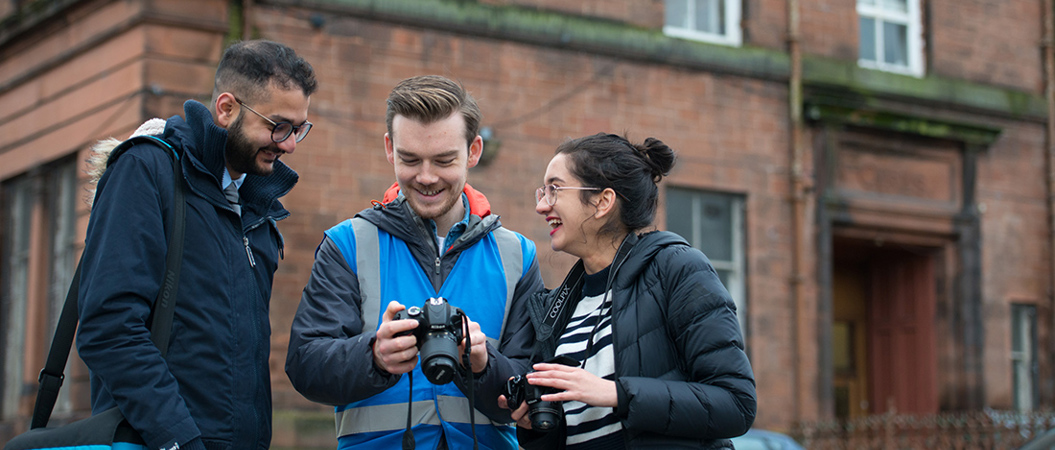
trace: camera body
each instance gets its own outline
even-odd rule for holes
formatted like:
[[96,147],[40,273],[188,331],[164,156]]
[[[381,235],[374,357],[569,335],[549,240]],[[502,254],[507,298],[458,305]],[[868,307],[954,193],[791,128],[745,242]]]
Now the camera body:
[[418,327],[398,335],[413,334],[416,338],[423,373],[432,384],[445,384],[451,382],[458,369],[458,344],[463,338],[463,312],[458,308],[452,307],[443,297],[428,299],[422,307],[412,306],[396,314],[395,320],[413,319],[418,322]]
[[556,427],[559,423],[563,414],[562,402],[549,402],[540,400],[542,395],[560,392],[552,388],[532,385],[528,383],[526,375],[516,375],[507,380],[504,393],[511,408],[516,409],[522,402],[526,402],[528,406],[528,415],[532,424],[532,429],[540,431],[548,431]]
[[[528,406],[528,416],[532,424],[532,429],[542,431],[550,431],[558,425],[563,415],[563,402],[557,401],[552,402],[540,400],[543,395],[561,392],[553,388],[529,384],[526,375],[514,375],[507,381],[503,392],[511,409],[516,409],[522,402],[526,402]],[[574,367],[580,364],[566,355],[562,355],[545,362],[549,363],[560,364]]]

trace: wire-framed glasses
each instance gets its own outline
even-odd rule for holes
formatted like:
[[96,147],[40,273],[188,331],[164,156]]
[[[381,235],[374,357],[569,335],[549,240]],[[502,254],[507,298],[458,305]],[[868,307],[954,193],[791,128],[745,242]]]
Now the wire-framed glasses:
[[307,135],[314,124],[306,121],[300,125],[296,126],[287,121],[280,122],[276,122],[256,111],[240,100],[236,98],[237,103],[256,115],[268,122],[272,127],[271,139],[275,143],[280,143],[286,140],[292,135],[297,143],[303,140]]
[[536,203],[541,201],[544,197],[548,205],[553,206],[556,200],[556,192],[560,190],[577,190],[598,191],[602,190],[601,188],[593,187],[555,186],[557,185],[550,184],[537,188],[535,192]]

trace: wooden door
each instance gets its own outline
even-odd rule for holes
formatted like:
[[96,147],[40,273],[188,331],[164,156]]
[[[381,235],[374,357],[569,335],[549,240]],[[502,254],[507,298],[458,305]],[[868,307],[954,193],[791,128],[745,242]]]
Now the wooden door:
[[869,329],[869,362],[871,374],[871,407],[873,414],[894,410],[898,413],[938,413],[936,345],[934,327],[936,293],[933,260],[929,256],[898,252],[874,259],[871,265],[871,295],[868,303]]

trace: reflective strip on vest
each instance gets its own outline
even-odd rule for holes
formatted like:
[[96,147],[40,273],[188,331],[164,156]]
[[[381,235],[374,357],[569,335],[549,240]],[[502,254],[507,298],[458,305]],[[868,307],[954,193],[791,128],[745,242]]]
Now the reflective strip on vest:
[[[501,227],[494,230],[493,235],[498,246],[501,259],[506,280],[507,292],[505,307],[500,336],[504,334],[516,286],[523,272],[523,251],[519,238],[511,231]],[[489,338],[489,340],[496,349],[498,346],[498,340]]]
[[[352,434],[403,430],[406,425],[408,403],[400,403],[352,408],[336,413],[337,438]],[[432,400],[418,401],[412,403],[411,418],[413,424],[442,425],[438,411],[443,411],[445,422],[470,423],[470,416],[466,399],[462,397],[438,396],[435,403],[439,406],[438,410]],[[475,416],[477,425],[505,425],[490,421],[485,414],[477,410]]]
[[380,290],[380,270],[378,228],[372,223],[362,218],[353,218],[352,224],[355,237],[357,273],[360,287],[361,307],[363,326],[362,335],[372,335],[376,330],[381,309]]

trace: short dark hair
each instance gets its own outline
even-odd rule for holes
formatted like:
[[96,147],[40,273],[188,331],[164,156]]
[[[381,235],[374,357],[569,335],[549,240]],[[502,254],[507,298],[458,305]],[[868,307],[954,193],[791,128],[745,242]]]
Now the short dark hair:
[[239,41],[225,50],[217,67],[213,95],[213,102],[222,92],[230,92],[238,96],[240,100],[250,103],[267,101],[267,89],[271,83],[285,90],[300,89],[307,98],[318,89],[315,73],[311,65],[288,46],[268,40]]
[[[565,154],[570,160],[569,171],[587,187],[610,188],[615,191],[620,210],[619,223],[627,230],[633,232],[644,228],[652,224],[658,207],[658,184],[662,177],[668,174],[675,163],[674,151],[658,139],[649,137],[641,144],[632,144],[625,137],[614,134],[599,133],[594,135],[566,141],[557,148],[556,154]],[[612,219],[600,229],[601,234],[614,234],[621,228]],[[579,197],[584,204],[596,191],[582,191]]]
[[404,79],[393,88],[387,100],[386,125],[389,136],[394,138],[392,124],[396,114],[428,124],[445,119],[456,111],[460,112],[464,118],[467,147],[479,133],[482,114],[474,98],[460,84],[445,77],[436,75],[427,75]]

